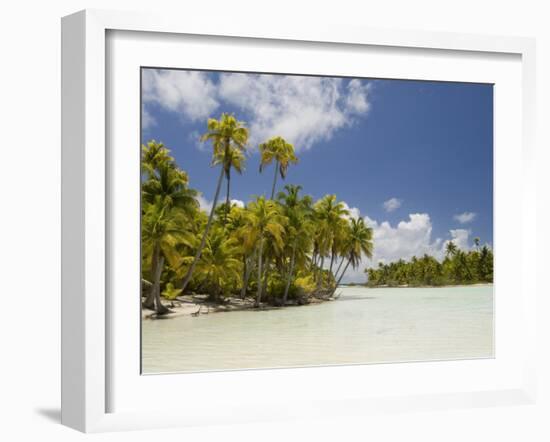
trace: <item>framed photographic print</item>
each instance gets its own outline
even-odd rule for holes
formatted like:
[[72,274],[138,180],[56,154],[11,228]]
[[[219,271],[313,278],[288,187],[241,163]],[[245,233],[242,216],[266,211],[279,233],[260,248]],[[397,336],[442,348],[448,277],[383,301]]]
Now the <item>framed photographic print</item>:
[[[198,20],[179,22],[170,18],[87,10],[63,19],[63,364],[62,421],[83,431],[203,424],[336,415],[361,415],[369,412],[530,402],[534,394],[533,355],[536,286],[525,257],[536,256],[534,239],[533,116],[534,77],[533,43],[530,39],[334,28],[276,29],[224,25]],[[511,230],[521,239],[509,241]]]
[[142,297],[142,372],[147,374],[165,372],[481,358],[494,357],[493,326],[493,84],[210,71],[141,67],[142,146],[141,261]]

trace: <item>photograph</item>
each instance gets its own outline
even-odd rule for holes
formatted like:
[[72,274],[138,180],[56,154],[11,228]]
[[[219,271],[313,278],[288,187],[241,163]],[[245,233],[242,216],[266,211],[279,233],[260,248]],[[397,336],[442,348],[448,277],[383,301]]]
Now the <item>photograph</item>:
[[306,367],[338,365],[483,359],[495,357],[493,262],[493,126],[494,84],[483,83],[330,76],[295,73],[236,72],[153,66],[140,68],[140,145],[135,148],[140,151],[141,221],[140,255],[141,374]]

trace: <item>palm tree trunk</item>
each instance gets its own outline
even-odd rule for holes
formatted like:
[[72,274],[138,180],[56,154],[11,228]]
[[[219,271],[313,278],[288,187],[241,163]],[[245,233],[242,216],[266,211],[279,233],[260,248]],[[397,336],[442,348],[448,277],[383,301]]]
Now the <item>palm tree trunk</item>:
[[332,272],[332,270],[335,257],[335,253],[336,252],[332,251],[330,265],[329,270],[331,274]]
[[241,299],[244,299],[246,295],[246,291],[248,286],[248,282],[251,274],[254,267],[255,251],[254,251],[249,259],[245,261],[246,273],[245,271],[243,282],[243,286],[241,290]]
[[241,295],[241,299],[244,299],[244,297],[246,293],[246,287],[248,268],[249,268],[246,256],[244,253],[242,258],[243,262],[243,266],[242,283]]
[[315,251],[312,255],[311,264],[311,270],[313,271],[316,265],[317,258],[317,254]]
[[273,183],[272,187],[271,200],[275,199],[274,198],[276,185],[277,178],[277,174],[279,167],[279,161],[276,161],[275,166],[275,170]]
[[263,279],[263,284],[262,293],[264,296],[267,295],[268,276],[270,268],[270,265],[268,260],[266,258],[265,266],[264,264],[265,269]]
[[293,246],[291,259],[289,272],[284,294],[283,299],[283,305],[286,305],[289,290],[291,282],[293,275],[295,260],[296,245],[296,241],[295,241]]
[[347,270],[348,267],[351,261],[349,259],[345,267],[336,284],[336,285],[333,290],[331,294],[331,295],[335,295],[334,294],[342,279]]
[[263,237],[261,237],[260,240],[259,248],[258,265],[258,281],[257,296],[255,304],[256,307],[259,307],[261,299],[262,293],[262,264],[263,242]]
[[155,295],[156,311],[158,315],[162,315],[171,311],[163,305],[161,301],[160,294],[160,279],[162,272],[164,264],[164,256],[161,256],[157,267],[153,286]]
[[206,227],[202,237],[200,245],[197,251],[193,261],[184,278],[182,286],[182,294],[191,279],[194,270],[197,264],[200,259],[203,249],[205,245],[207,236],[212,224],[216,205],[218,200],[222,182],[224,174],[224,169],[222,166],[214,198]]
[[224,224],[228,223],[227,222],[227,218],[230,208],[230,174],[228,173],[226,174],[227,184],[226,204],[224,218]]
[[320,266],[318,272],[317,289],[319,290],[321,287],[322,286],[323,274],[324,258],[325,258],[323,254],[321,257],[321,259]]
[[250,263],[247,267],[246,272],[244,276],[243,285],[241,291],[241,299],[245,299],[247,290],[248,286],[248,283],[250,276],[252,272],[252,263]]
[[149,291],[145,300],[143,304],[143,307],[150,310],[155,310],[155,286],[154,282],[156,277],[159,259],[160,251],[159,253],[160,248],[158,244],[156,244],[153,250],[153,254],[151,260],[151,277],[153,282],[150,287]]
[[339,279],[338,278],[338,273],[339,273],[344,261],[344,258],[342,258],[335,273],[335,280]]

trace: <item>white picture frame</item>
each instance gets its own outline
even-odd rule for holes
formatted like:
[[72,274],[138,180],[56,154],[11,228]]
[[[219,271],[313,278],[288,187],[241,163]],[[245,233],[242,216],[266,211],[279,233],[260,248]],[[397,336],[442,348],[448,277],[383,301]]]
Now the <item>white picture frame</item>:
[[[393,31],[308,24],[299,28],[279,23],[275,25],[242,21],[217,22],[208,18],[156,16],[150,14],[87,10],[62,18],[62,366],[62,424],[86,432],[208,424],[213,417],[198,405],[194,410],[154,409],[113,411],[108,398],[113,386],[109,374],[113,355],[108,337],[110,324],[117,320],[111,313],[107,296],[110,259],[108,243],[112,241],[108,208],[110,204],[106,122],[108,118],[106,68],[109,63],[106,36],[111,31],[136,31],[178,35],[211,36],[280,41],[376,47],[466,52],[482,57],[486,54],[510,54],[521,58],[521,148],[521,210],[517,220],[521,226],[520,257],[522,268],[520,284],[524,351],[517,362],[521,367],[521,381],[512,387],[464,389],[460,392],[428,392],[421,394],[398,390],[369,397],[360,392],[354,397],[332,393],[324,398],[320,395],[305,402],[280,402],[254,407],[253,395],[248,401],[218,397],[220,410],[215,422],[242,422],[305,417],[364,414],[374,410],[392,411],[531,403],[535,396],[535,323],[537,290],[533,257],[527,266],[526,256],[536,257],[536,190],[534,170],[535,156],[534,121],[535,97],[535,44],[533,39],[408,31]],[[291,372],[307,377],[307,369],[284,370],[283,378]],[[272,375],[270,369],[251,376],[265,378]],[[204,373],[212,380],[223,375]],[[378,365],[377,371],[396,369]],[[343,368],[333,367],[330,376]],[[355,376],[362,367],[355,367]]]

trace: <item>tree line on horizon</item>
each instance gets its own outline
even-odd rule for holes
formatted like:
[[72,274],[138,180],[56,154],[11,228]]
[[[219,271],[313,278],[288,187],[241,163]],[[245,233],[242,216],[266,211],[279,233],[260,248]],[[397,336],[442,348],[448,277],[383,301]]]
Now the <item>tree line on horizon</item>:
[[[249,133],[244,122],[239,121],[231,114],[223,113],[219,119],[208,118],[206,132],[200,139],[212,144],[211,166],[220,168],[210,213],[201,210],[198,202],[199,192],[190,187],[188,174],[177,165],[168,148],[154,139],[142,146],[141,163],[142,176],[141,187],[141,266],[143,307],[164,314],[170,310],[161,301],[187,293],[207,294],[211,302],[222,302],[225,297],[253,298],[255,307],[265,303],[280,305],[306,302],[309,296],[332,296],[349,267],[358,268],[362,256],[373,257],[373,230],[360,219],[352,218],[342,202],[329,193],[315,202],[310,195],[302,195],[300,185],[285,185],[283,190],[277,192],[278,177],[285,180],[290,166],[299,163],[293,145],[278,135],[258,145],[260,154],[260,173],[273,164],[274,169],[270,197],[257,196],[243,208],[231,203],[230,195],[232,172],[244,174]],[[218,203],[224,181],[226,194],[225,202]]]
[[493,283],[493,251],[488,245],[480,246],[480,239],[476,237],[474,241],[474,249],[469,251],[460,250],[452,240],[447,243],[444,258],[441,262],[432,256],[426,254],[419,258],[413,256],[410,261],[400,260],[387,264],[380,262],[377,268],[368,268],[364,270],[368,277],[367,286],[374,287],[386,286],[390,287],[405,286],[435,286],[484,283]]

